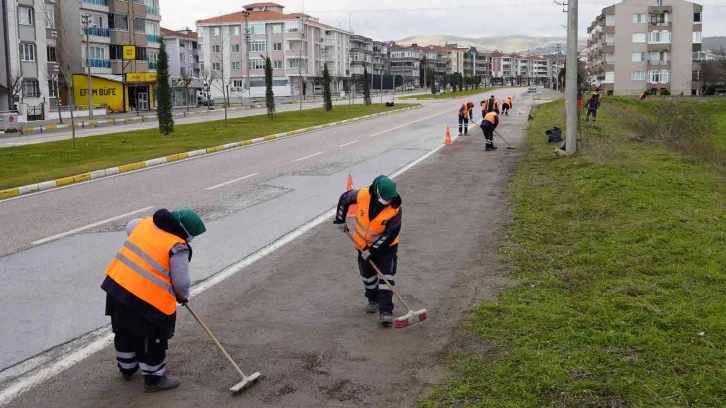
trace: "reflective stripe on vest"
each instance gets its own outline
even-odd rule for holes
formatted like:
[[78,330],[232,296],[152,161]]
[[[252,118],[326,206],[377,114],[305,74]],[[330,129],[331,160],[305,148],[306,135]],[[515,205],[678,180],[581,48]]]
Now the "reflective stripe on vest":
[[[358,211],[356,215],[356,219],[355,234],[353,234],[356,247],[361,250],[373,245],[384,233],[386,226],[386,222],[394,217],[398,214],[400,208],[396,209],[390,206],[386,206],[373,220],[370,220],[368,212],[372,197],[367,187],[358,191],[357,198],[357,203]],[[399,241],[398,236],[390,245],[398,244]]]
[[497,114],[495,113],[497,112],[490,112],[486,114],[484,120],[488,121],[489,122],[493,125],[496,121]]
[[170,250],[177,244],[185,244],[184,240],[155,226],[150,216],[141,220],[134,229],[114,259],[106,270],[106,274],[118,284],[132,294],[166,315],[172,315],[176,310],[176,298],[170,277]]

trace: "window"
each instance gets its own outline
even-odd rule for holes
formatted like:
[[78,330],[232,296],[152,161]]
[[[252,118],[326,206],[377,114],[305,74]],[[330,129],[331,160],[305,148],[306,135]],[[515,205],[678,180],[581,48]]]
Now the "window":
[[613,34],[606,34],[605,40],[605,44],[614,44],[615,42],[615,35]]
[[241,63],[239,62],[232,62],[232,69],[235,70],[240,70]]
[[147,61],[150,62],[157,62],[158,60],[158,51],[148,51],[147,54]]
[[191,50],[194,48],[194,46],[193,48],[194,43],[190,42],[188,44],[188,49]]
[[220,34],[220,28],[218,27],[212,27],[211,30],[211,35],[214,36],[219,36]]
[[282,32],[282,25],[280,24],[276,24],[272,25],[272,33],[275,34],[281,34]]
[[646,33],[633,33],[632,36],[632,42],[635,43],[645,43],[646,41]]
[[614,81],[614,72],[605,72],[605,77],[604,82],[609,83],[615,82]]
[[264,69],[265,64],[265,60],[260,58],[251,58],[249,61],[250,70],[260,70]]
[[47,61],[50,62],[57,62],[56,48],[51,46],[47,46]]
[[274,43],[273,46],[273,50],[276,51],[281,51],[282,49],[282,43]]
[[614,54],[612,53],[606,53],[605,55],[605,59],[606,63],[613,63],[614,61]]
[[53,29],[55,28],[55,21],[54,10],[52,10],[46,9],[46,28]]
[[102,60],[106,60],[106,53],[104,48],[94,46],[90,46],[92,47],[89,47],[90,54],[90,58],[93,59]]
[[147,48],[145,47],[136,47],[136,60],[139,61],[146,61],[148,60],[147,55]]
[[294,58],[292,59],[288,59],[288,68],[296,68],[300,67],[300,59]]
[[127,31],[129,30],[128,17],[127,15],[110,13],[108,16],[109,29],[114,30]]
[[18,7],[18,24],[23,25],[34,26],[34,9],[27,7]]
[[702,23],[702,16],[700,12],[694,12],[694,23]]
[[693,43],[697,43],[695,44],[701,43],[702,39],[702,32],[700,31],[694,31],[693,34]]
[[645,79],[645,71],[633,71],[631,74],[631,80],[634,81],[644,81]]
[[266,33],[265,28],[265,24],[263,23],[257,23],[253,24],[249,24],[249,34],[264,34]]
[[633,14],[632,16],[632,20],[633,24],[645,24],[646,22],[646,14]]
[[667,23],[665,14],[652,14],[651,17],[651,23],[652,25],[663,24]]
[[606,15],[606,17],[605,22],[606,26],[614,26],[615,24],[615,15]]
[[104,17],[100,15],[91,15],[93,23],[94,24],[95,24],[97,28],[104,28],[104,24],[103,23]]
[[286,22],[285,25],[285,31],[289,33],[297,32],[301,32],[302,30],[302,26],[300,22],[299,21],[295,21],[293,22]]
[[282,69],[283,67],[283,62],[280,60],[277,60],[273,61],[273,68],[276,69]]
[[649,43],[670,43],[670,33],[667,31],[654,31],[649,33],[650,34],[649,39]]
[[231,29],[231,35],[239,36],[240,34],[240,27],[238,26],[232,26]]
[[652,70],[654,71],[649,71],[649,82],[652,83],[669,83],[670,81],[670,72],[666,70]]
[[141,18],[135,18],[133,19],[134,23],[134,31],[137,33],[145,33],[146,27],[146,20]]
[[211,48],[211,52],[215,53],[219,53],[220,51],[220,46],[218,45],[213,45]]
[[213,71],[221,71],[221,63],[216,62],[212,64],[212,67]]
[[635,52],[633,53],[632,54],[632,62],[644,62],[645,60],[645,53],[643,52]]
[[663,0],[656,0],[656,5],[658,6],[662,6],[663,4]]
[[180,62],[186,62],[186,54],[182,53],[181,55],[180,53]]
[[112,44],[110,45],[109,46],[109,55],[111,60],[122,60],[123,58],[123,46],[121,45],[116,45]]
[[21,61],[35,61],[36,59],[35,48],[35,44],[29,43],[20,43],[20,57]]
[[231,53],[239,53],[240,49],[240,45],[239,44],[235,44],[231,46],[232,50]]
[[57,81],[52,80],[48,80],[49,97],[54,98],[58,97],[58,85]]
[[189,55],[188,57],[188,61],[189,63],[193,63],[194,61],[194,57],[193,55]]
[[242,80],[233,80],[232,83],[232,87],[237,88],[244,88],[244,81]]
[[22,91],[24,97],[40,97],[41,95],[39,85],[39,81],[36,79],[24,79],[22,83]]
[[250,52],[265,52],[266,50],[266,42],[264,41],[253,41],[249,43],[249,48]]
[[159,35],[159,26],[156,24],[146,21],[145,26],[145,30],[146,34],[153,35]]

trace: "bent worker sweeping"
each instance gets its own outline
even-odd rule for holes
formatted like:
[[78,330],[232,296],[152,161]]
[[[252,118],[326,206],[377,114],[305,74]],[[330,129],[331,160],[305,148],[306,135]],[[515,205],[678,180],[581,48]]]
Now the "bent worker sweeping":
[[484,119],[488,113],[493,112],[500,114],[500,109],[499,104],[496,100],[494,95],[491,95],[490,99],[483,101],[480,103],[482,115],[482,119]]
[[506,97],[502,105],[502,115],[508,115],[508,111],[512,108],[512,98],[510,97]]
[[[473,102],[470,102],[463,104],[459,111],[458,121],[459,125],[459,136],[465,135],[469,135],[468,130],[468,126],[469,120],[473,120],[473,113],[472,109],[474,106]],[[463,128],[463,134],[462,131],[462,126]]]
[[388,177],[381,175],[376,178],[370,187],[359,190],[354,190],[343,193],[340,198],[334,223],[343,231],[347,232],[346,216],[350,205],[357,204],[356,225],[353,234],[354,243],[358,251],[358,265],[365,289],[365,295],[368,301],[364,312],[372,314],[380,311],[380,323],[388,328],[393,322],[392,313],[394,308],[391,289],[378,276],[374,268],[370,265],[369,260],[376,264],[391,285],[395,285],[395,277],[398,259],[397,255],[402,219],[402,200],[397,191],[396,184]]
[[129,381],[140,368],[144,379],[144,392],[156,392],[176,388],[180,383],[179,377],[166,376],[166,352],[169,340],[175,335],[176,303],[186,304],[190,286],[189,263],[192,257],[191,240],[207,231],[206,227],[197,213],[189,208],[171,212],[161,208],[153,216],[130,221],[126,227],[127,239],[106,270],[106,277],[101,286],[106,293],[106,315],[110,316],[118,367],[123,378]]
[[486,144],[485,151],[492,151],[498,149],[493,143],[493,134],[495,130],[499,123],[498,114],[495,112],[488,112],[485,116],[480,125],[484,134],[486,140]]

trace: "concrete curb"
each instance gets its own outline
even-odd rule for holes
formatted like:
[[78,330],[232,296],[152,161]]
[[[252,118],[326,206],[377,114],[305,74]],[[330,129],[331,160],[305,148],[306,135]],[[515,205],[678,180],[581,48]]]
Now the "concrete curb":
[[95,171],[44,182],[7,189],[0,191],[0,200],[55,188],[110,176],[181,160],[230,149],[308,133],[327,128],[340,126],[360,121],[407,111],[420,108],[422,104],[412,107],[362,116],[324,124],[256,138],[172,155]]

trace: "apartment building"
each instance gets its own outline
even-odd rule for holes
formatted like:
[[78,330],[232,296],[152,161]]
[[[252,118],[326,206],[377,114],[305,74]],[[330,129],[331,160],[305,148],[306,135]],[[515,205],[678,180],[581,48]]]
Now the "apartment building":
[[0,113],[9,111],[13,106],[13,101],[11,89],[11,79],[10,75],[11,71],[10,62],[10,51],[8,43],[9,38],[8,31],[9,26],[7,20],[8,15],[7,4],[7,0],[0,0],[0,56],[2,56],[3,60],[0,64]]
[[[430,45],[425,47],[420,47],[422,59],[422,61],[425,56],[426,60],[425,73],[425,78],[428,78],[429,72],[434,72],[435,79],[441,84],[446,74],[447,68],[449,61],[450,50],[444,47]],[[427,87],[431,84],[426,83],[422,85]]]
[[[331,87],[334,93],[343,89],[343,81],[350,76],[349,67],[350,33],[321,23],[317,18],[300,13],[284,14],[284,6],[274,3],[252,3],[244,6],[244,11],[196,21],[200,52],[200,62],[211,74],[211,92],[213,98],[222,99],[224,88],[229,87],[230,98],[234,100],[250,97],[264,97],[265,92],[264,73],[265,58],[269,56],[273,63],[273,92],[278,96],[309,94],[322,84],[323,68],[326,62],[332,79]],[[249,88],[246,82],[247,69],[244,65],[246,48],[245,35],[245,13],[249,42]]]
[[422,50],[416,43],[409,46],[392,43],[389,47],[390,73],[396,75],[403,77],[403,86],[407,86],[420,87],[420,63],[422,54]]
[[203,85],[200,79],[200,66],[198,42],[198,34],[188,29],[184,29],[176,31],[167,29],[162,27],[161,32],[168,56],[169,64],[169,74],[172,84],[172,106],[196,105],[197,102],[196,91],[202,89]]
[[378,41],[373,41],[373,68],[372,70],[373,74],[378,75],[386,74],[390,68],[389,64],[390,64],[388,56],[388,44],[384,42]]
[[350,35],[350,72],[352,77],[355,78],[364,74],[366,66],[370,75],[373,67],[373,39],[359,35]]
[[588,28],[588,77],[592,86],[598,86],[608,94],[623,95],[636,95],[646,91],[652,94],[662,93],[695,95],[700,93],[701,85],[699,53],[701,49],[702,23],[702,6],[682,0],[628,0],[603,9]]

